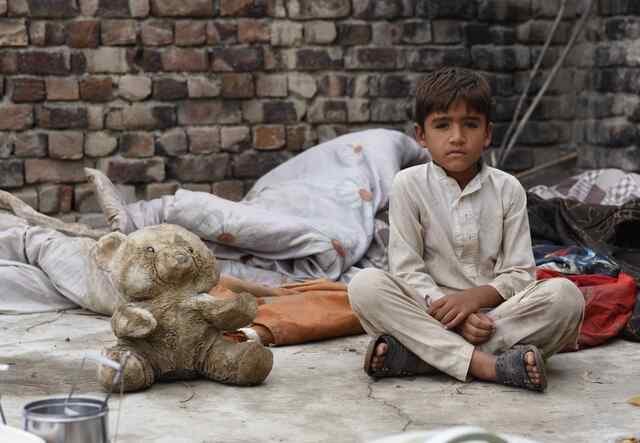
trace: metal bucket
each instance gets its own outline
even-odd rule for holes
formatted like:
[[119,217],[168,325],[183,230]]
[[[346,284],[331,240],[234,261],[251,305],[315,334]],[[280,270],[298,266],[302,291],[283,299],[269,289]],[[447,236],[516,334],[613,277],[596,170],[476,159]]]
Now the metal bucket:
[[23,429],[42,438],[48,443],[108,443],[108,409],[104,401],[96,399],[83,397],[66,398],[62,397],[36,401],[29,403],[24,407],[23,416]]

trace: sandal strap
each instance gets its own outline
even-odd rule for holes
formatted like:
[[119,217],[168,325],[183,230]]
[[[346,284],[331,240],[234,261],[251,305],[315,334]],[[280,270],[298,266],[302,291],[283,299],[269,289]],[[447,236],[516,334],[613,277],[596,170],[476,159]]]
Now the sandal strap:
[[420,358],[392,336],[388,335],[383,335],[376,338],[372,345],[375,349],[381,343],[386,343],[388,348],[384,358],[384,363],[382,367],[378,369],[371,368],[368,372],[370,376],[379,377],[408,376],[418,375],[427,372],[428,365],[421,360]]
[[[496,380],[500,383],[510,386],[518,387],[541,392],[545,390],[546,386],[546,380],[542,361],[539,350],[533,345],[520,345],[506,351],[498,356],[496,362]],[[525,357],[528,352],[533,352],[536,357],[536,364],[540,372],[541,384],[534,384],[529,377],[526,368],[526,364]]]

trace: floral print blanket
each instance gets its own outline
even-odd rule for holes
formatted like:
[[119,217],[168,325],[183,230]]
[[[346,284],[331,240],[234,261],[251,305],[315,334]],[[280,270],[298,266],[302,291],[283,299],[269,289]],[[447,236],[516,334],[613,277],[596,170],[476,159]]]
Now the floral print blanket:
[[375,216],[387,206],[393,177],[400,169],[430,160],[429,154],[412,138],[398,131],[382,129],[372,129],[344,135],[309,149],[277,167],[258,180],[242,201],[234,202],[206,193],[180,190],[173,196],[150,202],[138,202],[126,207],[131,219],[127,229],[134,230],[147,224],[170,223],[185,227],[211,243],[224,273],[252,281],[277,286],[285,282],[320,278],[347,281],[359,267],[370,266],[384,267],[386,260],[383,233],[387,224]]

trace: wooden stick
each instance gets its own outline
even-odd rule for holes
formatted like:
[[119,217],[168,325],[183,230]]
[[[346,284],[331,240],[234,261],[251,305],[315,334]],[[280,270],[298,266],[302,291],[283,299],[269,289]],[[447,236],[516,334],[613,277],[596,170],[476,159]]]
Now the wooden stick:
[[578,154],[574,152],[566,155],[559,158],[542,164],[513,175],[519,179],[526,177],[540,171],[567,161],[577,158]]

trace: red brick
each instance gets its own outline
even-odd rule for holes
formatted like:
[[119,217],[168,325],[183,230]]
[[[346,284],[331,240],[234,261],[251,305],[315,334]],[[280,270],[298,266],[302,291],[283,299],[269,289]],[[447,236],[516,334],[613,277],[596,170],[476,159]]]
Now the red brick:
[[232,124],[241,122],[242,118],[242,112],[239,104],[234,101],[201,100],[197,101],[188,101],[181,104],[178,113],[178,122],[182,125],[199,125],[222,124]]
[[145,190],[144,199],[148,201],[163,197],[164,196],[173,196],[180,187],[177,182],[166,182],[164,183],[154,183],[146,185]]
[[101,17],[122,18],[130,17],[131,13],[129,6],[129,0],[98,0],[98,7],[96,13],[96,15]]
[[97,48],[99,44],[100,21],[95,20],[83,20],[79,21],[74,21],[69,23],[67,29],[67,44],[73,48]]
[[237,26],[235,23],[217,22],[209,21],[206,29],[207,43],[210,45],[215,45],[224,44],[228,45],[237,43]]
[[276,150],[285,146],[286,142],[286,134],[284,126],[258,126],[254,128],[254,145],[256,150]]
[[166,176],[165,167],[165,160],[161,158],[156,157],[141,159],[126,159],[122,157],[113,157],[106,159],[102,159],[98,161],[98,165],[99,169],[106,173],[109,178],[115,182],[120,183],[140,183],[163,182]]
[[0,73],[5,74],[13,74],[17,72],[17,56],[15,52],[2,51],[0,54]]
[[84,170],[84,166],[92,166],[92,163],[81,161],[69,161],[45,159],[27,159],[25,162],[25,175],[27,183],[80,183],[86,181],[86,176]]
[[215,48],[211,51],[212,57],[212,68],[214,71],[233,72],[252,72],[257,70],[261,70],[264,65],[264,55],[262,49],[253,47],[249,48],[226,48]]
[[79,12],[75,0],[29,0],[29,12],[31,17],[52,18],[56,18],[75,17]]
[[0,105],[0,130],[22,130],[27,129],[33,126],[34,119],[32,106],[28,105]]
[[163,78],[154,80],[152,97],[157,100],[178,100],[188,98],[188,89],[186,80],[179,80],[171,78]]
[[254,96],[255,88],[252,74],[244,73],[230,73],[226,74],[223,74],[222,85],[222,96],[228,98],[250,98]]
[[43,128],[52,129],[84,129],[88,127],[88,116],[86,108],[74,107],[64,107],[42,106],[38,108],[37,113],[38,125]]
[[36,102],[43,101],[46,97],[45,83],[42,79],[26,78],[18,78],[12,80],[13,88],[12,100],[17,103],[24,102]]
[[119,144],[120,148],[120,151],[124,157],[135,158],[152,157],[154,154],[154,142],[152,134],[143,132],[135,132],[133,133],[126,133],[121,136]]
[[62,190],[63,186],[59,185],[43,185],[38,188],[39,211],[45,214],[52,214],[60,212],[61,204]]
[[206,51],[201,49],[194,49],[172,48],[161,54],[163,69],[169,72],[204,72],[208,71],[208,56]]
[[59,100],[62,101],[71,101],[79,99],[79,89],[78,82],[75,78],[67,77],[51,77],[46,79],[47,99],[53,101]]
[[265,22],[251,19],[244,19],[239,21],[238,28],[238,38],[241,43],[269,43],[271,38],[270,28]]
[[131,45],[136,43],[136,38],[137,34],[136,27],[136,20],[104,20],[101,25],[102,37],[102,44],[110,46],[125,45]]
[[151,10],[154,15],[162,16],[181,17],[179,16],[196,17],[208,17],[214,14],[213,0],[151,0]]
[[235,201],[239,201],[243,199],[244,193],[244,185],[242,181],[238,180],[227,180],[212,184],[212,193],[217,196],[228,200]]
[[0,188],[6,189],[7,188],[21,188],[24,184],[24,165],[23,160],[13,159],[6,160],[0,160]]
[[175,44],[181,46],[187,46],[200,45],[206,43],[206,23],[202,21],[195,21],[189,20],[187,21],[178,21],[175,25]]
[[16,134],[14,144],[15,151],[14,154],[17,157],[38,158],[47,156],[48,138],[47,134],[36,132],[23,132]]
[[89,77],[80,81],[80,96],[82,100],[93,102],[106,102],[112,100],[113,90],[113,83],[111,78],[105,78]]
[[77,160],[83,158],[84,136],[84,132],[70,131],[54,131],[49,134],[48,146],[50,158],[64,160]]
[[42,75],[65,75],[69,73],[70,67],[68,57],[64,52],[54,52],[32,51],[17,54],[17,67],[21,74]]
[[28,45],[28,39],[27,28],[24,19],[16,20],[2,19],[0,22],[0,46],[5,47],[23,47]]
[[130,129],[137,130],[142,130],[165,129],[175,126],[176,120],[175,110],[174,106],[156,105],[135,104],[127,107],[110,109],[106,118],[106,125],[107,129],[124,130]]
[[226,176],[229,164],[229,154],[210,154],[208,155],[184,155],[176,158],[173,162],[169,163],[169,174],[171,178],[175,178],[181,181],[194,182],[205,182],[221,180]]
[[201,128],[188,128],[188,136],[190,144],[189,150],[195,154],[202,154],[218,152],[220,148],[220,127],[205,127]]
[[147,46],[163,46],[173,44],[173,27],[172,22],[156,20],[152,20],[143,23],[141,29],[141,39],[143,44]]
[[67,38],[67,33],[66,26],[63,22],[47,21],[35,21],[30,23],[29,32],[32,45],[39,46],[61,46],[66,44]]
[[220,0],[220,12],[221,16],[242,16],[261,17],[266,15],[267,11],[267,2],[263,0]]
[[240,151],[251,147],[251,141],[252,141],[250,128],[246,126],[226,126],[221,129],[220,136],[222,149],[231,152],[240,152]]
[[170,131],[168,131],[157,138],[157,145],[160,155],[165,155],[174,157],[188,153],[188,140],[185,131],[181,128],[177,128]]
[[287,150],[294,151],[299,151],[308,148],[317,144],[317,135],[311,125],[301,124],[300,125],[290,126],[287,127],[287,133],[286,137],[287,141]]

